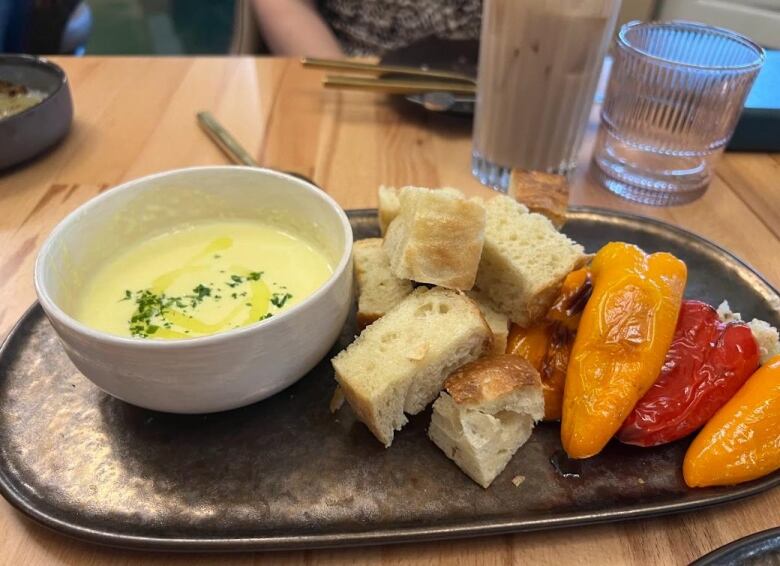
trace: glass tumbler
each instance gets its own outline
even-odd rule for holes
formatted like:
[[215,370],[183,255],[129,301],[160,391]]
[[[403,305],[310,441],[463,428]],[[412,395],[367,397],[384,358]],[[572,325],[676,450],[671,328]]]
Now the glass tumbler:
[[592,107],[605,52],[611,38],[621,0],[484,0],[473,138],[472,173],[484,184],[503,191],[507,191],[511,169],[516,168],[566,174],[575,167],[579,148]]
[[763,49],[748,39],[731,31],[691,22],[673,21],[648,23],[632,22],[622,27],[618,35],[611,74],[601,114],[601,122],[593,157],[596,176],[607,189],[628,199],[651,205],[668,205],[688,202],[703,194],[711,180],[713,163],[723,150],[734,130],[748,93],[764,60]]

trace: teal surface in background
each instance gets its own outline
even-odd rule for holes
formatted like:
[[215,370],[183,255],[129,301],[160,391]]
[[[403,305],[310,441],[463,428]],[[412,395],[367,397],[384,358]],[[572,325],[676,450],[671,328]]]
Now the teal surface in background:
[[780,50],[767,50],[765,63],[759,73],[746,101],[745,107],[739,121],[734,134],[728,145],[728,150],[735,151],[780,152]]
[[93,16],[93,26],[85,54],[139,55],[226,54],[229,50],[233,32],[235,0],[88,0]]
[[765,62],[756,79],[755,83],[748,96],[746,103],[746,108],[770,108],[780,111],[780,51],[776,50],[767,50]]

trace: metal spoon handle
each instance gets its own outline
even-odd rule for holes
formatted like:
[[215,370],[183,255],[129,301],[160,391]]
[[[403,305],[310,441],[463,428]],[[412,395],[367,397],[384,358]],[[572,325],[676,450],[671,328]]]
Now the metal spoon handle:
[[258,164],[256,161],[227,130],[223,128],[210,112],[207,111],[197,112],[197,119],[202,128],[207,134],[226,155],[232,161],[237,164],[252,166],[257,168]]

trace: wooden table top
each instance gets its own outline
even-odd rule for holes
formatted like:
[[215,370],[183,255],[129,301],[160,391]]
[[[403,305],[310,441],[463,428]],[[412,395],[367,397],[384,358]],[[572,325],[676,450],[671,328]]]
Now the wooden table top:
[[[378,94],[326,91],[320,87],[321,73],[302,70],[295,60],[264,58],[56,58],[70,76],[76,108],[75,123],[67,139],[43,158],[0,174],[0,336],[4,336],[35,298],[31,277],[35,253],[53,226],[69,212],[107,187],[150,173],[187,166],[226,163],[226,159],[200,131],[195,120],[195,112],[209,109],[264,166],[300,172],[312,178],[345,208],[375,207],[377,185],[455,186],[473,194],[487,191],[470,176],[470,123],[458,117],[434,116],[396,103]],[[353,561],[363,564],[513,563],[663,564],[686,563],[719,546],[777,524],[780,489],[739,502],[666,518],[554,531],[432,543],[338,550],[236,555],[168,555],[108,549],[72,540],[29,522],[2,500],[0,506],[0,564],[28,564],[49,562],[119,564],[136,563],[338,564]],[[590,180],[586,171],[596,123],[595,108],[572,195],[572,202],[623,210],[659,218],[707,237],[745,259],[780,288],[780,154],[725,154],[708,193],[693,204],[666,209],[635,205],[611,195]]]

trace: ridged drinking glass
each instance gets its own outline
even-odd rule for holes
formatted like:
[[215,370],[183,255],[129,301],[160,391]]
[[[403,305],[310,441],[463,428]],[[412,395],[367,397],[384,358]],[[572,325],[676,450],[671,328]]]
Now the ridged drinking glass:
[[632,22],[623,26],[618,34],[609,84],[601,112],[601,124],[594,153],[595,171],[603,185],[611,191],[631,200],[654,205],[678,204],[691,201],[704,193],[712,178],[713,163],[722,152],[734,130],[748,93],[764,60],[764,51],[749,39],[728,30],[695,23],[674,21],[648,23]]

